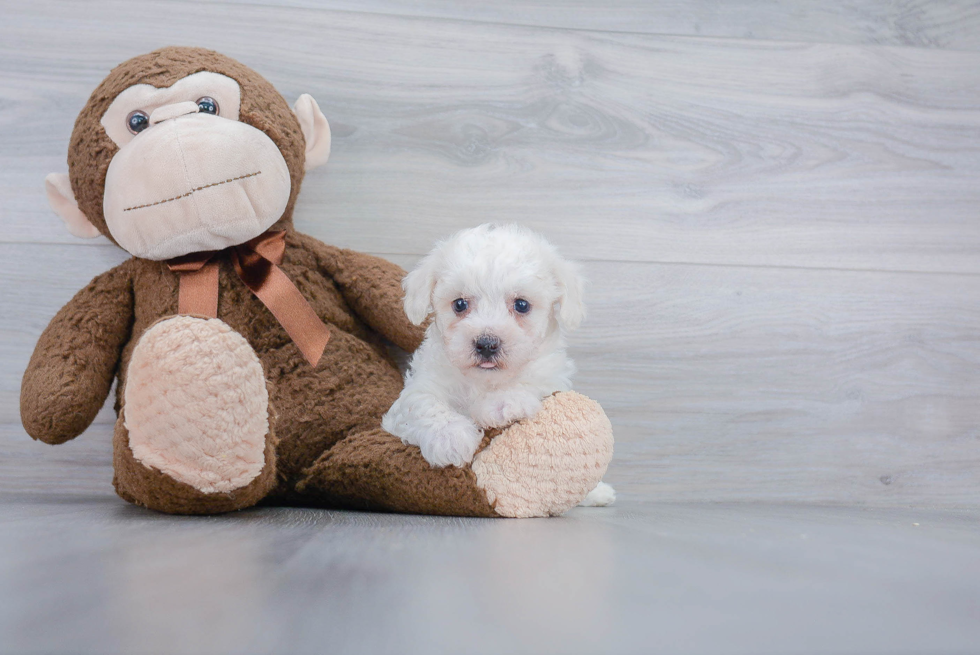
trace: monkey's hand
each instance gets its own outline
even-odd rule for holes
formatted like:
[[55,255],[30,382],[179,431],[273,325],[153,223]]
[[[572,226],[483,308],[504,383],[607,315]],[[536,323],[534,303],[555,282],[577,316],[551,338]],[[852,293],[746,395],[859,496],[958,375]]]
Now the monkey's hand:
[[359,317],[390,341],[410,353],[415,351],[423,340],[426,326],[414,326],[405,315],[401,282],[406,273],[401,267],[384,259],[363,253],[329,246],[305,235],[296,235],[300,245],[314,252],[321,270],[337,284],[345,300]]
[[96,277],[59,311],[41,335],[23,378],[20,401],[21,417],[25,429],[33,438],[52,444],[63,443],[81,434],[90,424],[102,406],[109,392],[122,350],[129,337],[133,320],[133,299],[132,280],[129,268],[125,263]]

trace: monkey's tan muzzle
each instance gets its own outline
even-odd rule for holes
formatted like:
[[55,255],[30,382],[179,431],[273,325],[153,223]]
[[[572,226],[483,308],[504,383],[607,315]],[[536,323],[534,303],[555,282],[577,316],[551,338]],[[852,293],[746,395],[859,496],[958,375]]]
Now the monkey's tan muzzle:
[[198,112],[187,103],[177,103],[154,110],[151,125],[122,147],[108,168],[103,209],[109,230],[120,246],[134,256],[154,260],[164,260],[194,252],[221,249],[242,243],[264,232],[283,215],[290,195],[291,183],[287,165],[275,143],[263,132],[245,123]]

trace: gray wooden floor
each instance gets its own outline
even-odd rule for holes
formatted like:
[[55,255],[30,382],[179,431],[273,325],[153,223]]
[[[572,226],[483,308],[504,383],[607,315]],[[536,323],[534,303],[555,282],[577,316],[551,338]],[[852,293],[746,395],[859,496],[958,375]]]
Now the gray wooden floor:
[[980,512],[974,510],[865,509],[783,505],[626,502],[609,509],[578,508],[560,520],[471,520],[294,509],[260,509],[222,518],[173,518],[144,511],[109,497],[104,489],[87,494],[9,494],[0,510],[0,617],[1,651],[15,653],[529,653],[664,653],[849,654],[976,653],[980,644]]
[[[647,0],[416,0],[0,1],[0,411],[0,652],[363,652],[980,653],[980,1]],[[543,232],[586,268],[590,318],[572,340],[578,388],[606,406],[618,439],[608,478],[622,492],[619,506],[551,521],[487,522],[268,508],[216,519],[173,519],[131,508],[111,494],[110,411],[77,441],[53,449],[30,441],[18,423],[19,380],[38,335],[56,310],[91,277],[124,259],[110,243],[74,240],[46,206],[41,183],[48,172],[66,170],[65,152],[74,117],[108,69],[129,57],[167,44],[212,46],[258,69],[292,101],[302,92],[314,94],[334,128],[332,161],[308,176],[295,213],[299,230],[411,266],[439,236],[487,220],[522,221]]]

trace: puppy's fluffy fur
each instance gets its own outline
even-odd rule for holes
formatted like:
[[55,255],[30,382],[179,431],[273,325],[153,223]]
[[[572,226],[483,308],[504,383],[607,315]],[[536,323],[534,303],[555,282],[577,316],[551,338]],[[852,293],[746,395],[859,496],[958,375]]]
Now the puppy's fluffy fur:
[[[417,325],[434,313],[424,341],[412,358],[403,392],[382,420],[382,427],[407,443],[419,446],[424,458],[434,466],[461,465],[471,461],[487,427],[503,427],[538,413],[542,399],[557,391],[570,390],[574,364],[566,355],[565,332],[576,328],[584,318],[583,281],[575,264],[563,258],[543,237],[521,226],[487,224],[460,232],[437,245],[404,280],[406,314]],[[615,496],[610,486],[601,483],[582,504],[607,505]]]

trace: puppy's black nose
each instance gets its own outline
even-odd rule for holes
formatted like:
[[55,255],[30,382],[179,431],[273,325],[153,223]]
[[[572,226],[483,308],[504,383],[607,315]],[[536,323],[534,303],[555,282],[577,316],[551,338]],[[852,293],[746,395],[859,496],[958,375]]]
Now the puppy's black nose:
[[483,335],[474,341],[474,346],[476,351],[481,358],[489,360],[497,353],[500,347],[500,341],[497,337],[490,335]]

